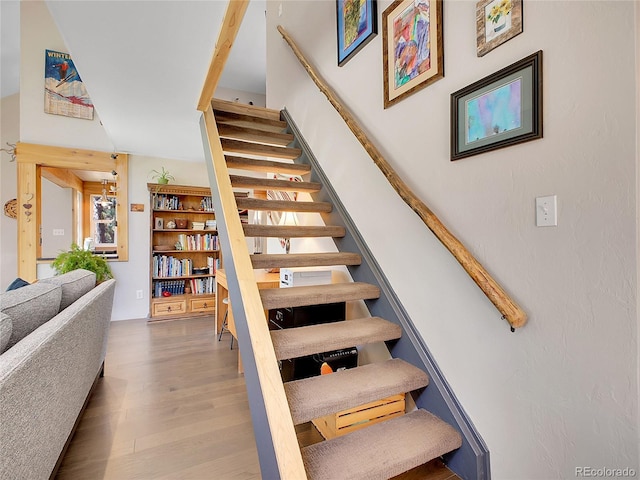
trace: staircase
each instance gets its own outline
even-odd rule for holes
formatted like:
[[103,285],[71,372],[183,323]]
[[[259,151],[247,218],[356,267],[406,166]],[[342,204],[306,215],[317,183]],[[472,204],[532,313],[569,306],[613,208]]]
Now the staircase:
[[[459,448],[462,444],[462,435],[449,424],[421,407],[410,412],[370,425],[342,436],[301,447],[302,458],[308,479],[357,479],[390,478],[416,468]],[[302,154],[301,149],[289,146],[294,139],[278,111],[213,99],[212,107],[228,168],[255,174],[229,175],[232,188],[319,193],[324,187],[318,182],[265,179],[264,171],[304,177],[312,171],[310,165],[291,162]],[[425,371],[400,358],[392,359],[320,376],[284,383],[284,389],[294,425],[301,425],[316,419],[394,395],[412,393],[418,397],[429,384],[429,377]],[[403,336],[403,329],[397,324],[376,316],[352,320],[273,331],[271,335],[276,360],[284,360],[359,345],[381,342],[395,343]],[[375,303],[381,295],[380,286],[371,283],[357,281],[348,283],[259,290],[263,309],[359,301]],[[250,255],[253,269],[296,267],[342,266],[357,267],[362,261],[360,254],[352,252],[332,253],[276,254]],[[339,225],[305,226],[245,225],[243,229],[245,237],[303,238],[320,237],[343,238],[346,227]],[[237,209],[327,214],[334,208],[330,202],[269,200],[257,198],[237,198]]]

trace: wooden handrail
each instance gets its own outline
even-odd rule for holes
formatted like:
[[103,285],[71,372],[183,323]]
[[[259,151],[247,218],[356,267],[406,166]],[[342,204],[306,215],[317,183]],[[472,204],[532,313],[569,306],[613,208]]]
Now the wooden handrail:
[[197,110],[205,112],[209,107],[225,65],[250,0],[230,0],[228,4],[212,57],[209,68],[197,106]]
[[[264,403],[267,421],[270,429],[280,479],[297,480],[307,478],[293,423],[266,319],[246,241],[239,215],[217,127],[212,109],[206,109],[204,116],[212,164],[208,166],[212,192],[220,198],[221,209],[216,208],[216,217],[219,223],[224,222],[222,235],[228,246],[224,251],[230,295],[234,294],[233,289],[239,290],[241,302],[233,302],[234,316],[236,327],[240,329],[242,318],[246,319],[248,330],[248,338],[240,338],[243,353],[247,351],[246,346],[253,351],[259,384]],[[245,373],[252,367],[245,361]]]
[[513,328],[523,327],[527,321],[526,313],[516,304],[465,247],[442,223],[434,213],[421,201],[398,175],[367,136],[347,107],[340,101],[339,97],[326,83],[310,64],[293,40],[280,24],[277,28],[313,81],[333,106],[392,186],[404,201],[421,219],[451,253]]

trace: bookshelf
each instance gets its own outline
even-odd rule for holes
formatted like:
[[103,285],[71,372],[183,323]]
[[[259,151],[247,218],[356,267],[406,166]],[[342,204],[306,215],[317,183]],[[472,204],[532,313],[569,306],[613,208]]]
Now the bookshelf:
[[215,274],[220,265],[220,252],[214,212],[209,188],[179,185],[164,185],[149,183],[150,203],[150,321],[206,315],[213,315],[215,311]]

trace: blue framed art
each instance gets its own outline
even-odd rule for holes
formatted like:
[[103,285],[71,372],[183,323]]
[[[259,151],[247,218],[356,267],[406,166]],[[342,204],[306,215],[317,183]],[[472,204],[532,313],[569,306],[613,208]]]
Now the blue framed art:
[[542,105],[542,50],[523,59],[458,91],[451,94],[451,160],[455,160],[532,140],[543,138]]
[[376,0],[336,0],[337,26],[338,66],[342,66],[349,60],[373,38],[377,33],[377,9]]

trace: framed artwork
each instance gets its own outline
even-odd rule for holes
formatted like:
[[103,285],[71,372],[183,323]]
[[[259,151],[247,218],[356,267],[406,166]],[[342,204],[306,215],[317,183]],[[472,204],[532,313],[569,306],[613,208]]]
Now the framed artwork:
[[45,113],[92,120],[94,116],[94,106],[69,54],[45,49],[45,102],[44,109]]
[[154,220],[154,229],[157,230],[162,230],[164,227],[164,219],[161,217],[155,217]]
[[477,56],[481,57],[490,51],[514,37],[523,32],[523,0],[482,0],[476,3],[477,50]]
[[531,55],[503,69],[451,94],[451,161],[540,138],[543,136],[542,108],[542,50]]
[[349,60],[370,41],[377,33],[377,4],[376,0],[336,0],[337,24],[338,66],[342,66]]
[[443,0],[395,0],[382,14],[383,30],[383,62],[384,108],[388,108],[408,96],[436,81],[444,76],[443,51],[442,14]]

